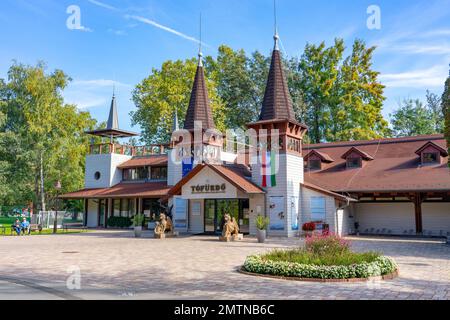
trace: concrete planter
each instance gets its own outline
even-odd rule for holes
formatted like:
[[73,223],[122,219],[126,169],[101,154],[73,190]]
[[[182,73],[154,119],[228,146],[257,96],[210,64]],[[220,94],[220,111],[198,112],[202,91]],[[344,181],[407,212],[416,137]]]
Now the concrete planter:
[[256,234],[258,242],[259,243],[264,243],[266,239],[266,230],[263,230],[257,229],[257,233]]
[[142,233],[142,226],[135,226],[134,229],[134,233],[136,238],[140,238]]

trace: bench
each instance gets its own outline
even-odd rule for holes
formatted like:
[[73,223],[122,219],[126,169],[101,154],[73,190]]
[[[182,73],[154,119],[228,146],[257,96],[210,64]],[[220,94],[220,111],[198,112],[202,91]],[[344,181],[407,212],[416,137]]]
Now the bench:
[[[25,231],[25,229],[21,229],[21,234],[24,235],[29,235],[34,231],[39,231],[40,234],[42,230],[43,229],[41,224],[30,224],[28,230],[28,232]],[[11,225],[10,229],[11,231],[11,235],[17,234],[14,228],[14,225]]]
[[87,231],[87,227],[82,223],[63,223],[63,225],[62,227],[64,232],[66,232],[70,229],[84,230]]

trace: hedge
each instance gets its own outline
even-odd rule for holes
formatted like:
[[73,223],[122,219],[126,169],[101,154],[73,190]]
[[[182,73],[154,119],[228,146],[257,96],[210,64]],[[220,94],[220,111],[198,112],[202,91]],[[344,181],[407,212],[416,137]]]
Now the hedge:
[[128,228],[133,225],[131,218],[125,217],[118,217],[112,216],[114,217],[109,217],[107,221],[107,225],[110,227],[119,228]]
[[243,270],[249,272],[253,273],[287,277],[326,279],[341,279],[364,278],[387,275],[396,271],[398,267],[394,260],[385,256],[381,256],[371,263],[364,263],[345,266],[329,266],[311,265],[282,261],[273,261],[264,259],[259,255],[248,256],[243,266]]

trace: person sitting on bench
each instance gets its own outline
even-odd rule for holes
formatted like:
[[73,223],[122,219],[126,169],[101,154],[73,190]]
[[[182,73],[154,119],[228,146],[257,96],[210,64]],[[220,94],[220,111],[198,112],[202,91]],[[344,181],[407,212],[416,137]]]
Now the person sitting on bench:
[[30,224],[24,216],[22,223],[21,222],[21,227],[24,234],[28,234],[28,236],[31,232],[31,226]]
[[21,233],[22,228],[21,225],[21,224],[19,219],[16,219],[16,220],[12,227],[13,227],[14,231],[16,232],[19,237]]

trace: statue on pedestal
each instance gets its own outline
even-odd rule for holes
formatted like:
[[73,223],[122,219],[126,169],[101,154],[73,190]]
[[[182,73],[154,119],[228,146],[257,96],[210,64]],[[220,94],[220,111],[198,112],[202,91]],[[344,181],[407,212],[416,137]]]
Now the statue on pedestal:
[[171,233],[174,231],[173,228],[172,220],[163,213],[161,213],[160,216],[160,221],[156,223],[154,231],[155,237],[156,238],[160,239],[165,238],[166,231]]
[[237,221],[236,223],[236,219],[229,214],[225,214],[224,217],[224,224],[223,226],[222,237],[219,239],[223,241],[238,240],[242,240],[242,236],[239,232],[239,227]]

